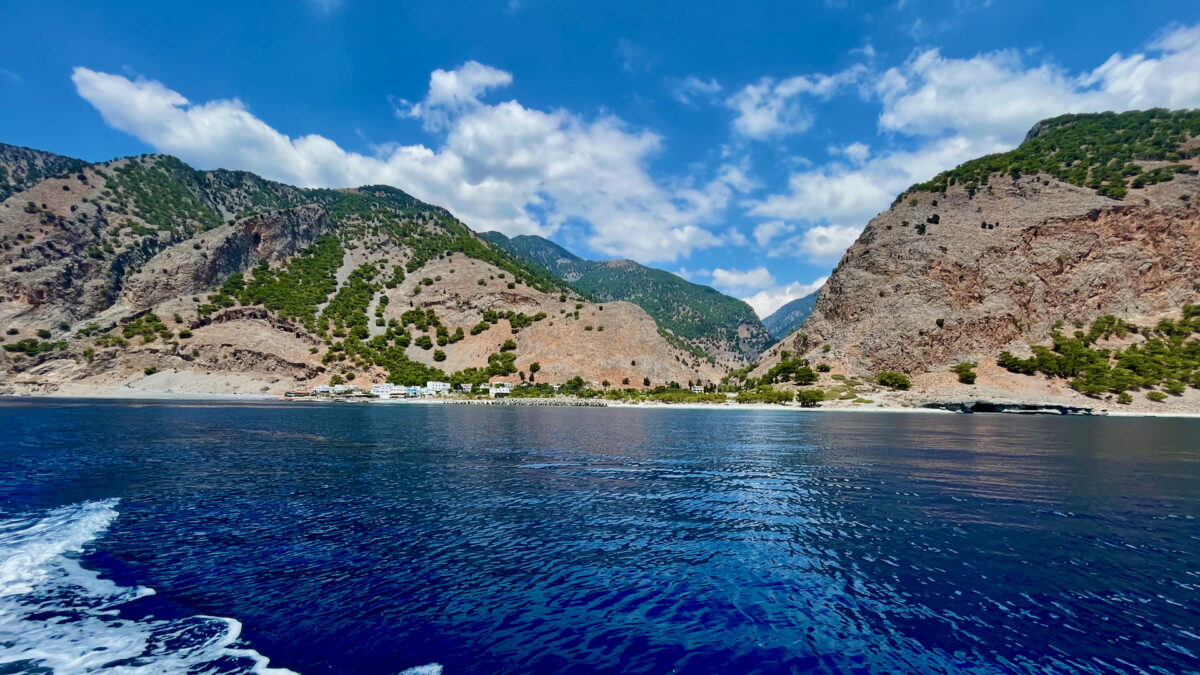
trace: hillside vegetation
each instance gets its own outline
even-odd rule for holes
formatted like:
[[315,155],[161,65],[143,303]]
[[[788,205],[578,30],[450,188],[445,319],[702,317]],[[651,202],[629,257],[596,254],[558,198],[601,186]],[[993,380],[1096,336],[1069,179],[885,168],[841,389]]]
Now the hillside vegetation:
[[808,295],[789,302],[781,307],[769,316],[763,319],[762,323],[774,339],[780,339],[800,329],[811,314],[819,292],[813,292]]
[[[1189,139],[1200,134],[1200,110],[1171,111],[1163,109],[1120,113],[1080,114],[1065,115],[1046,120],[1035,126],[1022,144],[1012,151],[984,156],[939,174],[929,181],[916,184],[897,197],[897,202],[916,191],[945,192],[948,186],[958,184],[972,191],[988,184],[989,178],[997,174],[1007,174],[1013,177],[1044,173],[1073,185],[1095,189],[1099,194],[1118,199],[1124,197],[1129,189],[1171,180],[1176,173],[1196,171],[1179,160],[1200,155],[1200,147],[1182,148]],[[1137,162],[1167,162],[1161,166],[1145,168]]]
[[49,177],[77,171],[88,164],[82,160],[24,147],[0,144],[0,201]]
[[[1067,379],[1073,389],[1093,398],[1115,393],[1122,404],[1131,402],[1130,391],[1145,391],[1149,400],[1165,400],[1167,395],[1181,396],[1188,387],[1200,388],[1200,305],[1184,305],[1181,320],[1164,319],[1153,326],[1137,326],[1110,315],[1096,319],[1087,331],[1077,330],[1069,337],[1055,330],[1050,346],[1035,345],[1030,358],[1019,358],[1008,352],[1000,353],[997,363],[1012,372],[1028,375],[1040,374],[1053,378]],[[1122,338],[1139,334],[1144,340],[1125,347],[1100,348],[1095,345],[1101,339]]]
[[614,261],[590,261],[576,256],[560,246],[541,237],[525,235],[509,238],[497,232],[487,232],[481,236],[506,251],[544,269],[594,300],[605,302],[624,300],[637,304],[653,318],[668,336],[687,341],[692,351],[736,353],[742,360],[751,360],[770,344],[770,335],[746,302],[721,293],[710,287],[689,282],[671,273],[626,260]]

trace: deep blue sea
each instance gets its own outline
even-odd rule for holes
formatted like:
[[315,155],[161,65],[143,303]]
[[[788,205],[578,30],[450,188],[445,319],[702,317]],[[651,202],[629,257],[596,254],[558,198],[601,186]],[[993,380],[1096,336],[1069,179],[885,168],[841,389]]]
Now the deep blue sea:
[[0,673],[243,673],[445,673],[1200,673],[1200,420],[760,411],[217,403],[34,401],[0,399]]

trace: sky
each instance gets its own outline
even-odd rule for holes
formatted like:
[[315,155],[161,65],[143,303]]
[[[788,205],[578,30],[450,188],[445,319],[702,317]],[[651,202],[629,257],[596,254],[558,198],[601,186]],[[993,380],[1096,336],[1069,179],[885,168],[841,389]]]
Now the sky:
[[450,210],[475,230],[546,236],[587,258],[631,258],[745,299],[761,317],[818,288],[866,223],[905,188],[974,157],[1015,147],[1035,121],[1067,112],[1200,107],[1200,3],[1171,0],[1068,2],[981,0],[668,1],[512,0],[474,1],[270,0],[192,3],[10,0],[0,6],[0,141],[98,161],[150,152],[170,153],[199,168],[245,169],[292,185],[332,187],[387,183]]

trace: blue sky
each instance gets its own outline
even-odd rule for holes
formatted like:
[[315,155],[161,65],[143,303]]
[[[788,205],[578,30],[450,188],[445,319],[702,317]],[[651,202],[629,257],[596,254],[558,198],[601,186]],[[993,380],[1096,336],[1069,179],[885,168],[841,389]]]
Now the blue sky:
[[1079,3],[969,0],[659,2],[515,0],[488,2],[375,2],[368,0],[291,0],[189,3],[36,1],[0,5],[0,24],[9,28],[0,47],[0,141],[96,160],[154,151],[172,153],[200,168],[245,168],[293,184],[337,187],[387,182],[450,209],[477,230],[543,234],[589,258],[630,257],[746,298],[761,315],[817,287],[864,224],[906,186],[972,157],[1014,146],[1037,119],[1066,112],[1156,107],[1200,107],[1200,3],[1165,1]]

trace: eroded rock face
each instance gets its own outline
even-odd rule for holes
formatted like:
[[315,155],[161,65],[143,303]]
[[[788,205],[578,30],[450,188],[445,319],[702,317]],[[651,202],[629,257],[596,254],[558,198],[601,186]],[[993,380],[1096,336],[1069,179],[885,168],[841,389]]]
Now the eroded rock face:
[[831,275],[806,325],[766,353],[761,370],[777,362],[782,350],[838,364],[852,372],[867,373],[892,370],[916,374],[942,369],[959,361],[993,359],[1002,350],[1024,351],[1028,344],[1047,341],[1055,322],[1087,322],[1109,313],[1131,320],[1168,313],[1200,297],[1200,179],[1180,174],[1172,181],[1132,191],[1120,202],[1046,176],[998,177],[974,194],[954,185],[945,193],[914,193],[871,221]]
[[317,205],[308,205],[254,216],[210,230],[203,235],[170,247],[158,254],[125,284],[121,300],[132,308],[145,308],[172,297],[199,293],[219,287],[230,275],[251,268],[263,259],[275,263],[294,255],[332,228],[324,208]]

